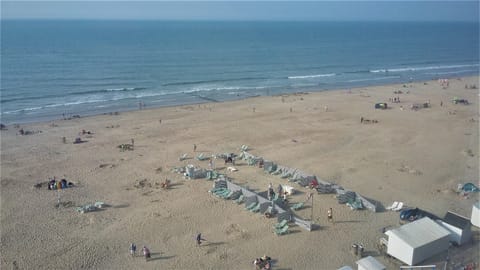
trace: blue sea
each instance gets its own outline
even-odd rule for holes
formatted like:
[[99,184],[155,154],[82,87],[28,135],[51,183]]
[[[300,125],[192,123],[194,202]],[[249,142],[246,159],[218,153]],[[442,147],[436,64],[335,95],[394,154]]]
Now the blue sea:
[[5,124],[44,121],[75,115],[82,116],[138,109],[139,102],[144,102],[147,108],[239,99],[255,96],[307,91],[320,91],[371,85],[396,83],[479,74],[479,27],[478,23],[442,22],[241,22],[155,21],[107,21],[3,20],[1,24],[1,122]]

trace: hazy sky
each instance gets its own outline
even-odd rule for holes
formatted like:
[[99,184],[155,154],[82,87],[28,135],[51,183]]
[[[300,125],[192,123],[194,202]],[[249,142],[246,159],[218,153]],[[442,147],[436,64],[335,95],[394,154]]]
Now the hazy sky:
[[479,1],[392,1],[388,0],[378,1],[315,1],[306,2],[300,1],[289,1],[285,2],[269,1],[262,2],[254,1],[223,1],[207,2],[199,1],[179,2],[151,1],[145,2],[133,1],[7,1],[1,0],[1,19],[92,19],[185,20],[304,20],[308,21],[337,20],[361,20],[378,21],[382,20],[405,21],[479,21]]

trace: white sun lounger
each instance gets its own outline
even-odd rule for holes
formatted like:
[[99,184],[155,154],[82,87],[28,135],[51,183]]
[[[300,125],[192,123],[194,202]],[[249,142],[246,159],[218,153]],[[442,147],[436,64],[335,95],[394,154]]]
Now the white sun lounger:
[[392,205],[385,208],[388,210],[392,210],[396,208],[398,206],[399,202],[395,201],[394,201]]
[[399,202],[399,203],[396,208],[392,209],[392,211],[399,211],[403,209],[404,203],[403,202]]

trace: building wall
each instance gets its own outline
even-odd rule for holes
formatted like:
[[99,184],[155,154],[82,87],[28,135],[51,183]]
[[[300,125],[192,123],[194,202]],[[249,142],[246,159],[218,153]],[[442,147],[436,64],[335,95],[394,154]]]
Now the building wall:
[[474,226],[479,227],[480,227],[480,211],[479,207],[480,203],[477,202],[476,205],[473,205],[472,210],[471,218],[471,222]]
[[440,221],[440,225],[442,226],[450,232],[450,234],[449,241],[453,242],[459,245],[461,245],[462,231],[462,230],[458,228],[443,221]]
[[407,264],[411,265],[411,263],[413,256],[413,248],[411,247],[406,243],[395,235],[390,235],[388,241],[387,250],[387,254],[388,254]]
[[466,228],[463,230],[461,238],[460,245],[470,242],[472,239],[471,227],[469,225],[468,228]]
[[440,221],[439,224],[443,226],[445,228],[451,233],[450,236],[450,241],[457,244],[457,245],[461,245],[470,241],[472,236],[471,231],[471,227],[469,226],[463,229],[454,226],[443,221]]
[[415,248],[413,255],[412,261],[410,265],[415,265],[437,254],[446,251],[447,249],[448,251],[450,239],[448,234],[442,238],[440,238],[436,240],[426,244],[423,246]]

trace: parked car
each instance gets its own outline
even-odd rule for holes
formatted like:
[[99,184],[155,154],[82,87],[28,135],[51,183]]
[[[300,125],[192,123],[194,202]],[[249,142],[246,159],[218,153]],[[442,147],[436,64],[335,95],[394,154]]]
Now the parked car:
[[403,220],[413,221],[418,219],[424,216],[423,212],[418,208],[409,208],[411,209],[406,209],[400,212],[400,219]]

